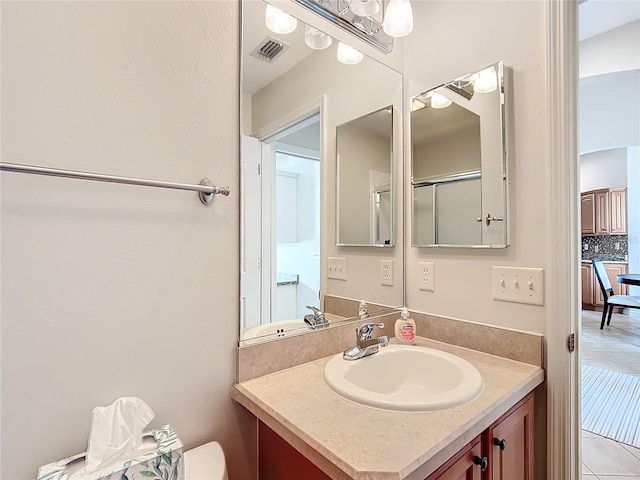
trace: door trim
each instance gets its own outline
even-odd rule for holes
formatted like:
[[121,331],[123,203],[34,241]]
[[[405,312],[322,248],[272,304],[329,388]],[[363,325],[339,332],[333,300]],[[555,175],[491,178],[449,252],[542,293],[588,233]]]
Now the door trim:
[[548,300],[546,341],[547,355],[546,371],[547,403],[547,478],[575,480],[580,476],[580,437],[579,342],[575,354],[568,354],[567,337],[574,331],[579,338],[580,314],[579,294],[580,290],[579,262],[580,258],[578,230],[579,226],[578,139],[577,97],[578,91],[578,40],[577,36],[578,2],[548,1],[546,5],[547,15],[547,113],[548,123],[547,180],[550,190],[546,205],[548,238],[547,243],[549,274],[546,296]]

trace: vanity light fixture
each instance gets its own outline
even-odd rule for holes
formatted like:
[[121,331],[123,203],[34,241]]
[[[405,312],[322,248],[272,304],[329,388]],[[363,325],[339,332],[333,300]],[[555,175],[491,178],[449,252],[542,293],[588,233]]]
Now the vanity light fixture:
[[267,26],[272,32],[280,34],[288,34],[294,31],[297,26],[297,19],[277,8],[267,4],[266,9],[265,21]]
[[449,99],[438,93],[434,92],[430,99],[431,105],[432,108],[437,109],[442,109],[447,107],[451,105],[452,103],[453,102]]
[[[413,14],[410,0],[292,0],[303,6],[384,53],[389,53],[393,50],[394,38],[407,35],[413,30]],[[386,9],[382,9],[386,2]]]
[[480,71],[474,81],[474,91],[478,93],[489,93],[495,91],[497,88],[497,78],[495,69],[493,66],[481,71]]
[[342,63],[347,65],[351,65],[359,63],[363,58],[363,54],[357,50],[350,46],[342,42],[338,42],[337,59]]
[[384,17],[383,26],[384,32],[394,37],[400,37],[408,35],[413,29],[413,12],[410,0],[390,0]]
[[377,14],[380,10],[380,3],[376,0],[351,0],[348,6],[349,10],[355,15],[362,17],[368,17]]
[[305,41],[306,45],[313,49],[317,50],[321,50],[329,47],[332,43],[332,37],[325,33],[309,25],[307,25],[305,29]]

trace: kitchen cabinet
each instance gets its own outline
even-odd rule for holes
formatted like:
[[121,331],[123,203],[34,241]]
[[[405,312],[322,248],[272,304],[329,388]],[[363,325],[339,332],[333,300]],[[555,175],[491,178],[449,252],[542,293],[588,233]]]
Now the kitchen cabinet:
[[[582,308],[588,310],[595,310],[604,305],[604,299],[601,288],[591,263],[581,263],[582,292]],[[608,277],[615,295],[624,295],[628,294],[628,286],[617,282],[616,276],[627,273],[627,263],[623,263],[603,262]],[[622,309],[615,309],[616,313]]]
[[530,394],[512,408],[466,447],[459,452],[435,472],[426,479],[430,480],[530,480],[534,478],[533,445],[533,426],[534,396]]
[[610,188],[584,192],[581,195],[581,230],[582,234],[593,234],[597,235],[618,234],[627,234],[627,226],[626,188]]

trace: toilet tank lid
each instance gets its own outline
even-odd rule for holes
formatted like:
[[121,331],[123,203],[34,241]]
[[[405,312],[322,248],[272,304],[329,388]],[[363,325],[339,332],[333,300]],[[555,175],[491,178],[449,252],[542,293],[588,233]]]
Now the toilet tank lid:
[[226,468],[224,453],[218,442],[211,442],[189,450],[185,451],[184,455],[185,477],[186,480],[220,480],[225,478]]

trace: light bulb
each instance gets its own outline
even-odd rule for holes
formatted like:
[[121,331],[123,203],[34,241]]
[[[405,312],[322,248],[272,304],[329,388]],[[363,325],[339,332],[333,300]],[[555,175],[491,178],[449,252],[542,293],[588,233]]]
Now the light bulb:
[[383,27],[384,32],[393,37],[401,37],[409,34],[413,28],[413,12],[410,0],[390,0],[386,12],[384,16]]
[[265,20],[268,28],[275,33],[286,34],[293,32],[297,26],[297,19],[271,5],[266,5],[266,16]]
[[305,29],[305,42],[310,48],[318,50],[324,49],[328,47],[332,44],[332,37],[325,33],[308,25],[307,25]]
[[494,67],[490,67],[478,73],[477,77],[474,82],[474,91],[478,93],[488,93],[497,90],[497,78],[496,73]]
[[376,0],[351,0],[349,6],[349,10],[355,15],[362,17],[368,17],[375,14],[379,12],[380,8],[380,3]]
[[363,58],[363,54],[352,47],[339,41],[338,45],[337,58],[341,63],[349,65],[356,64],[360,62]]
[[438,93],[434,92],[432,96],[431,97],[431,107],[435,109],[440,109],[445,108],[451,105],[453,102],[449,99]]

